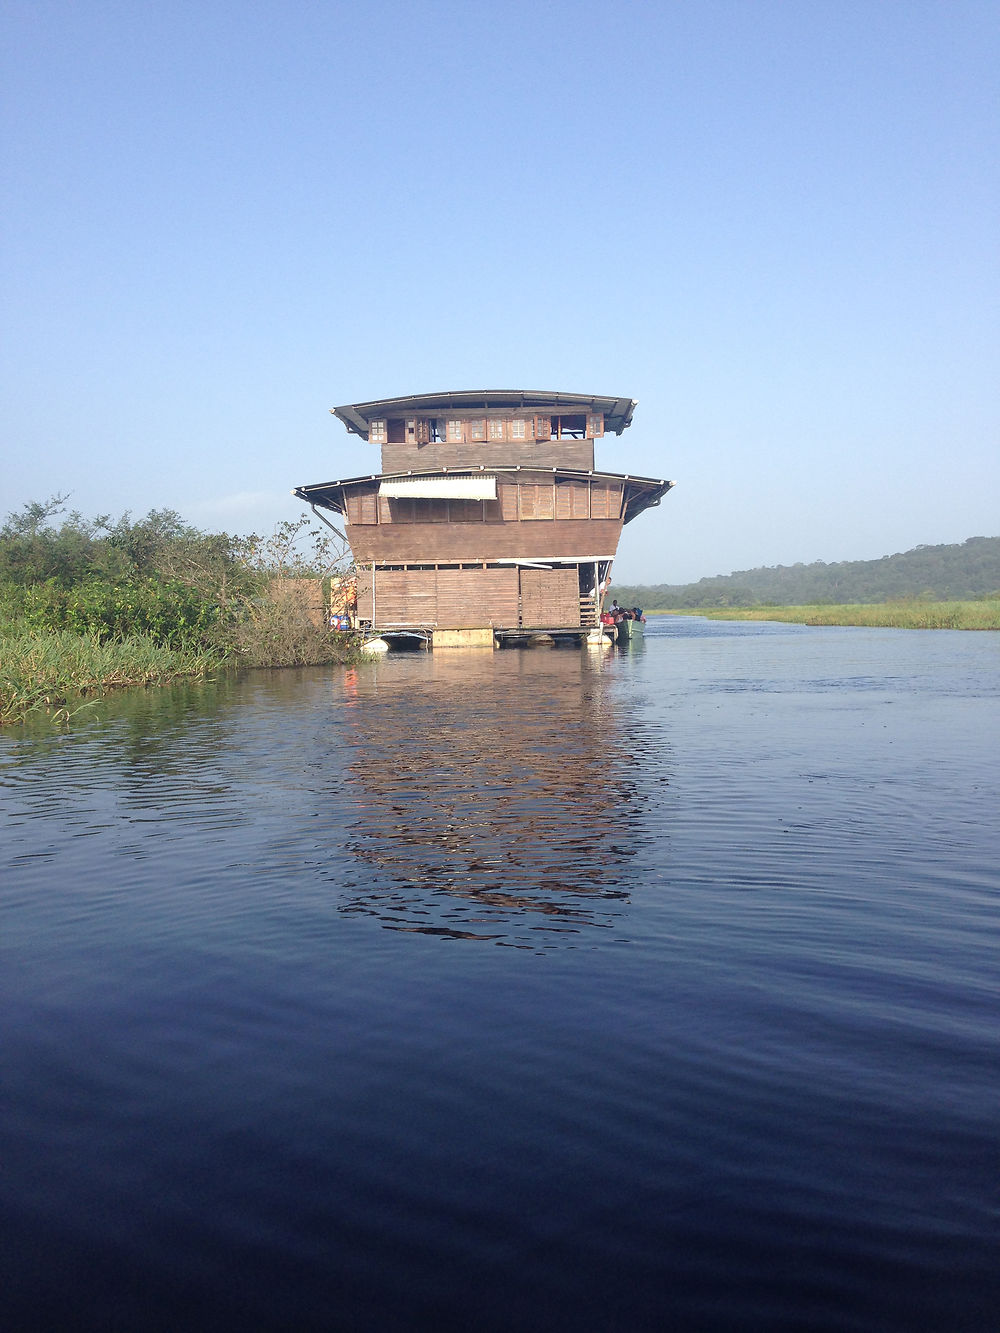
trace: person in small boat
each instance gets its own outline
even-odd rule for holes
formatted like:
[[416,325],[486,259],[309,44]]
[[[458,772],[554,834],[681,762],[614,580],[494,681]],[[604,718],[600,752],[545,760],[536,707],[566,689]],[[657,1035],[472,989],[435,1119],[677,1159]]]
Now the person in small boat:
[[644,624],[646,623],[646,618],[642,609],[643,608],[635,607],[632,610],[632,618]]

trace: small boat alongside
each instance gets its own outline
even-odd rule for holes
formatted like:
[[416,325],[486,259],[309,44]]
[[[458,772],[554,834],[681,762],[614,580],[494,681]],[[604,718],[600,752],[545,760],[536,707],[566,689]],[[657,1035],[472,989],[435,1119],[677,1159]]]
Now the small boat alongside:
[[637,619],[624,619],[616,624],[616,641],[620,647],[643,642],[644,632],[644,626],[642,621]]

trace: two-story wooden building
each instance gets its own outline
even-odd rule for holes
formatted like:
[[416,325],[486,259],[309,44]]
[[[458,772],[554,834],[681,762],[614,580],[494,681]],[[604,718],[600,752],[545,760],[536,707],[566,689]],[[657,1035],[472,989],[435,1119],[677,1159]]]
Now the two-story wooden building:
[[629,427],[636,404],[632,400],[591,395],[513,390],[452,392],[373,401],[332,409],[351,434],[380,448],[380,471],[295,489],[294,494],[308,503],[341,514],[359,572],[358,619],[376,631],[492,630],[500,636],[526,631],[581,631],[597,626],[602,586],[606,586],[623,525],[660,500],[673,482],[595,470],[595,441]]

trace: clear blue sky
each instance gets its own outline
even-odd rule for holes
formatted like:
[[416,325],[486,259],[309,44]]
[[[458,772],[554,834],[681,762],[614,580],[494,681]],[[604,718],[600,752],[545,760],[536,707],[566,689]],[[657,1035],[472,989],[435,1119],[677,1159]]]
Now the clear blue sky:
[[676,491],[624,531],[616,573],[623,581],[678,582],[755,565],[875,557],[914,546],[1000,533],[998,99],[1000,8],[994,0],[689,0],[600,4],[580,0],[276,2],[6,0],[4,69],[3,416],[0,513],[63,490],[84,514],[171,507],[200,527],[247,531],[302,512],[290,488],[377,469],[377,455],[327,414],[333,404],[447,388],[527,387],[633,396],[639,403],[632,428],[599,449],[599,466],[679,481]]

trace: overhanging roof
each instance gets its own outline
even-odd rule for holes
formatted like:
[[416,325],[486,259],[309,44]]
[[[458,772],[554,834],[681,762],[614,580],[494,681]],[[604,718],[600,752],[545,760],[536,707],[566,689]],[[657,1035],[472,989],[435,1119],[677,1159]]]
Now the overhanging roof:
[[475,411],[552,409],[555,414],[564,411],[578,413],[599,412],[604,415],[605,432],[619,434],[630,425],[636,402],[628,398],[534,390],[476,390],[472,391],[451,391],[385,399],[337,407],[330,410],[345,424],[349,431],[367,439],[371,420],[414,413],[425,413],[436,410]]

